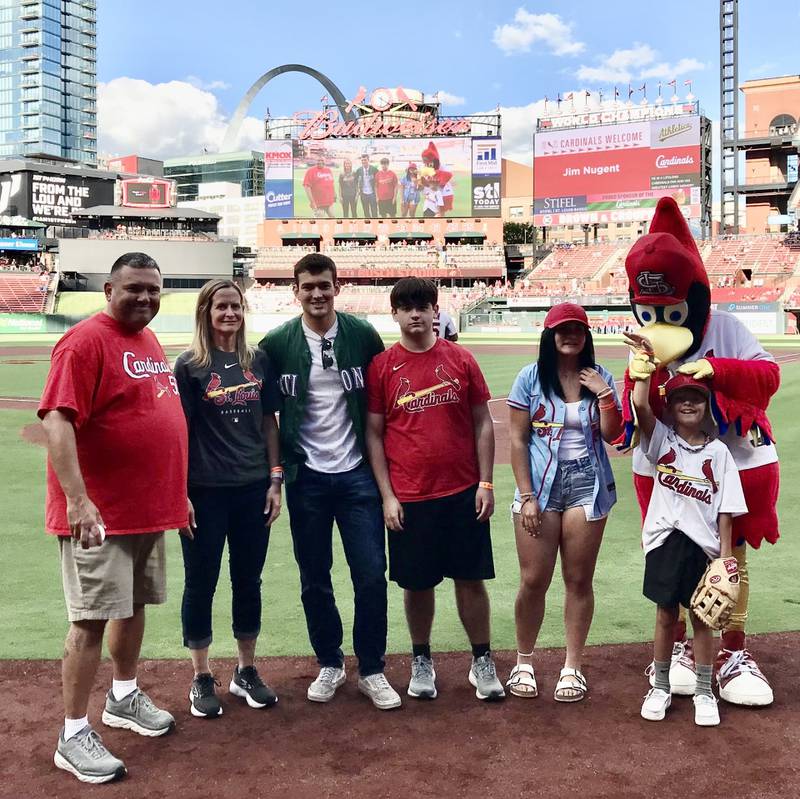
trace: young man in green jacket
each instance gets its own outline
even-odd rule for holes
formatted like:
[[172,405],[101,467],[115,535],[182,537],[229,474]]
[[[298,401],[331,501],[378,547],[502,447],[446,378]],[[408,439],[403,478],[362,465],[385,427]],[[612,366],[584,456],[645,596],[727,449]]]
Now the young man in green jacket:
[[353,584],[355,610],[353,644],[359,663],[359,688],[381,711],[399,706],[402,700],[383,675],[387,628],[387,592],[384,530],[381,499],[365,454],[366,397],[365,378],[370,360],[385,348],[378,334],[367,321],[334,310],[334,300],[339,291],[335,262],[324,254],[312,253],[301,258],[294,268],[294,292],[302,308],[302,314],[268,334],[260,343],[277,372],[282,404],[280,419],[281,450],[285,471],[287,504],[295,556],[300,570],[302,599],[310,640],[321,668],[318,676],[308,688],[308,700],[328,703],[346,679],[342,649],[343,630],[331,583],[333,522],[338,525]]

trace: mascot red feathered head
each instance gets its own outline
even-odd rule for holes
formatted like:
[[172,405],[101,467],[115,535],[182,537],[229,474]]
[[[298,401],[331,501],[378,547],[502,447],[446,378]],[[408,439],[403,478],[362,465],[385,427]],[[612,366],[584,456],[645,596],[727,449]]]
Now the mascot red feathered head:
[[643,329],[642,333],[652,342],[657,359],[665,364],[696,350],[699,346],[708,323],[710,311],[710,289],[708,277],[698,249],[683,215],[674,199],[666,197],[659,200],[649,231],[636,242],[628,253],[625,264],[633,313]]

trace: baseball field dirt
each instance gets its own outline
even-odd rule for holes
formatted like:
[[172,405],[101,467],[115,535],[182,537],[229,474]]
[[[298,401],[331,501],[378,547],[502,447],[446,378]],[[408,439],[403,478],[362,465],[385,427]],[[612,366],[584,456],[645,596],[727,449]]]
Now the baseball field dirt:
[[[126,731],[104,728],[99,719],[110,676],[108,662],[102,664],[89,712],[109,748],[127,763],[129,774],[122,782],[87,787],[53,765],[52,757],[61,720],[59,662],[47,661],[0,661],[5,711],[0,767],[1,797],[147,797],[280,797],[286,799],[433,797],[527,797],[605,799],[732,796],[741,799],[790,798],[800,795],[800,700],[793,674],[800,634],[753,636],[750,645],[772,682],[776,699],[770,708],[748,709],[721,704],[722,725],[714,729],[694,726],[691,698],[677,697],[663,723],[642,720],[638,712],[647,686],[643,671],[650,657],[648,644],[597,647],[588,650],[584,669],[591,690],[586,701],[570,705],[556,703],[551,697],[564,650],[541,650],[536,661],[540,697],[529,700],[510,697],[497,705],[480,702],[467,682],[468,654],[435,655],[439,697],[431,703],[406,698],[409,657],[390,656],[386,674],[403,695],[403,708],[381,713],[357,692],[355,666],[348,660],[349,680],[329,705],[307,702],[304,692],[317,670],[312,658],[261,659],[260,671],[278,693],[281,701],[270,710],[253,710],[227,692],[233,662],[216,662],[225,715],[211,721],[190,716],[187,697],[191,673],[188,661],[144,661],[139,681],[159,704],[170,709],[178,721],[173,734],[151,740]],[[501,675],[506,677],[514,656],[507,652],[497,654]]]

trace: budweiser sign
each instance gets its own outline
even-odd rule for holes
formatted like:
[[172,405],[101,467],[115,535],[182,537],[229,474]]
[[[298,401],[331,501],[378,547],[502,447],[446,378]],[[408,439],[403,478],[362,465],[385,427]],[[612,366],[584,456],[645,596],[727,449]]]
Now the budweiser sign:
[[294,115],[296,121],[302,125],[298,138],[302,140],[317,140],[329,138],[419,137],[467,135],[471,130],[471,123],[468,118],[458,117],[439,118],[422,106],[425,101],[421,94],[413,92],[407,93],[401,86],[396,89],[380,88],[373,90],[368,98],[366,88],[362,86],[345,108],[346,114],[355,108],[363,115],[355,120],[343,120],[336,107],[319,111],[299,112]]

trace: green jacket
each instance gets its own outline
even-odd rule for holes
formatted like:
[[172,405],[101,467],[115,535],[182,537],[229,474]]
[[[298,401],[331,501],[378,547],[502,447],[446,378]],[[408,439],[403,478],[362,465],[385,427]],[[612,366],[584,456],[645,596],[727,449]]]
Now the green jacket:
[[[278,386],[281,399],[280,434],[281,456],[287,482],[291,482],[296,478],[298,467],[307,459],[298,442],[299,429],[303,419],[311,364],[311,355],[299,316],[267,334],[258,345],[267,354],[278,379]],[[346,399],[347,406],[361,452],[366,459],[365,435],[366,417],[366,371],[371,359],[384,350],[384,344],[374,327],[366,321],[350,314],[337,312],[338,330],[333,347]]]

